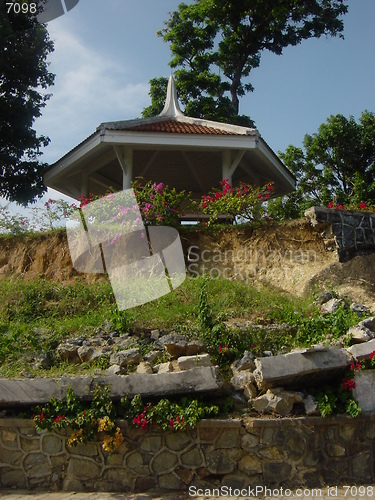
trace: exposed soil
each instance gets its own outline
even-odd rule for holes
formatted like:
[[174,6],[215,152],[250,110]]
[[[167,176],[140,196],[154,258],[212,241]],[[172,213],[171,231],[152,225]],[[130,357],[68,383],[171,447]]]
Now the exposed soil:
[[[346,262],[340,262],[332,239],[327,239],[327,226],[318,226],[314,229],[305,218],[293,221],[269,225],[254,229],[238,226],[212,231],[182,228],[181,237],[188,270],[194,275],[203,272],[209,273],[212,277],[223,276],[229,279],[245,280],[256,285],[262,284],[284,290],[293,294],[302,295],[309,291],[333,289],[341,295],[373,308],[375,304],[375,253],[357,254]],[[91,282],[107,278],[99,274],[81,274],[73,268],[65,232],[61,230],[50,233],[19,237],[0,237],[0,277],[19,276],[29,280],[41,277],[59,282],[66,282],[81,279]]]

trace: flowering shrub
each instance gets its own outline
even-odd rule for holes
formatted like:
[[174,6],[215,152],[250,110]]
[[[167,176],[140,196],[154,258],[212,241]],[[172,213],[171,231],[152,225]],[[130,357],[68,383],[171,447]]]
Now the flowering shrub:
[[199,204],[199,209],[205,214],[210,216],[208,223],[209,225],[216,221],[219,215],[227,215],[249,222],[259,222],[264,215],[264,210],[261,203],[269,199],[274,188],[271,183],[267,183],[261,188],[254,188],[249,184],[243,183],[238,187],[233,187],[229,182],[227,178],[221,182],[222,189],[213,191],[207,195],[203,196]]
[[185,397],[179,403],[171,401],[167,399],[162,399],[154,405],[150,403],[144,404],[139,394],[132,399],[122,398],[121,402],[125,417],[131,425],[141,429],[146,429],[152,426],[156,426],[159,430],[184,431],[189,427],[191,428],[195,427],[198,421],[207,416],[217,414],[220,409],[214,405],[207,405]]
[[113,421],[115,413],[115,409],[109,395],[109,391],[107,387],[103,388],[98,387],[95,392],[93,400],[90,407],[86,409],[83,406],[77,399],[73,392],[72,388],[68,388],[66,401],[60,401],[55,398],[51,398],[50,402],[42,408],[39,408],[40,413],[34,415],[34,424],[39,431],[46,429],[50,431],[64,429],[71,429],[72,433],[68,441],[68,446],[74,446],[94,440],[99,435],[103,435],[103,449],[107,451],[113,451],[122,443],[124,439],[120,429],[116,427]]
[[353,417],[357,416],[362,412],[358,404],[353,398],[351,393],[356,387],[354,377],[356,372],[367,368],[372,370],[375,366],[375,350],[369,356],[369,360],[357,361],[352,363],[348,372],[345,377],[342,378],[341,383],[336,389],[327,386],[324,391],[319,392],[317,396],[318,402],[318,408],[322,416],[324,417],[328,416],[334,412],[340,412],[344,411]]
[[338,210],[350,210],[367,212],[371,212],[375,213],[375,205],[368,205],[368,204],[364,202],[356,203],[352,203],[348,205],[337,204],[334,200],[330,202],[329,202],[326,208]]
[[157,183],[150,181],[143,186],[137,181],[133,181],[132,186],[134,191],[139,205],[142,218],[145,224],[150,225],[158,225],[175,226],[179,225],[179,218],[183,212],[183,207],[190,203],[190,194],[186,194],[185,191],[177,192],[175,188],[171,189],[166,185],[162,183]]
[[50,198],[45,204],[43,208],[36,206],[30,209],[29,215],[23,215],[9,212],[8,206],[0,206],[0,233],[16,235],[31,232],[42,232],[48,230],[53,230],[60,225],[63,220],[71,216],[75,209],[77,208],[75,204],[69,203],[62,199],[54,200]]

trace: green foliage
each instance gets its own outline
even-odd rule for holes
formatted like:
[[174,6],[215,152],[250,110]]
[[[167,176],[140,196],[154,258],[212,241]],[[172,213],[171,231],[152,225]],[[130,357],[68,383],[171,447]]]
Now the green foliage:
[[289,145],[285,153],[280,153],[280,157],[288,168],[293,172],[297,179],[297,190],[292,194],[270,202],[268,215],[278,220],[302,216],[305,209],[316,204],[326,206],[330,203],[347,206],[364,203],[371,206],[375,201],[375,114],[366,110],[362,114],[357,124],[353,116],[348,119],[340,114],[331,116],[319,127],[318,132],[311,135],[306,134],[303,143],[304,149]]
[[292,326],[297,328],[297,332],[294,337],[293,343],[297,346],[309,346],[327,341],[332,343],[342,338],[351,326],[355,325],[358,321],[358,317],[355,313],[344,308],[340,307],[337,311],[330,313],[325,313],[324,311],[317,309],[303,313],[283,310],[278,317]]
[[119,428],[116,428],[113,420],[116,415],[116,410],[110,396],[108,387],[97,387],[94,393],[93,401],[89,404],[84,404],[79,401],[70,386],[67,391],[67,395],[65,400],[58,400],[53,397],[45,406],[36,408],[37,414],[33,416],[35,426],[38,431],[42,431],[46,429],[50,431],[62,429],[69,429],[73,432],[67,442],[68,446],[76,446],[79,444],[85,444],[96,439],[102,433],[104,433],[102,446],[105,451],[114,451],[123,441],[123,436]]
[[362,413],[357,401],[352,398],[350,390],[344,389],[341,383],[334,385],[326,386],[315,395],[318,403],[318,409],[322,417],[325,418],[335,413],[340,414],[346,413],[354,418]]
[[38,136],[32,127],[35,119],[39,117],[50,95],[44,92],[54,82],[54,75],[48,71],[47,55],[55,49],[45,26],[38,23],[36,14],[7,12],[8,8],[6,2],[0,2],[0,107],[1,111],[0,130],[0,168],[2,180],[0,187],[0,195],[10,201],[16,201],[25,205],[46,191],[42,178],[43,168],[47,165],[40,162],[41,148],[48,145],[49,139],[43,136]]
[[227,179],[221,182],[222,190],[215,190],[207,195],[203,196],[199,205],[199,209],[204,213],[210,215],[208,226],[216,221],[219,215],[227,215],[232,216],[235,221],[237,217],[242,222],[259,223],[264,215],[264,210],[262,206],[262,202],[270,198],[273,187],[270,182],[259,188],[253,188],[250,184],[243,183],[238,187],[233,187]]
[[314,0],[307,2],[283,1],[280,7],[280,0],[273,0],[265,2],[249,0],[237,0],[229,2],[225,0],[200,0],[189,4],[181,3],[176,11],[172,12],[163,29],[159,33],[170,46],[172,54],[171,67],[176,68],[175,75],[181,101],[185,106],[187,115],[239,124],[252,127],[254,123],[247,117],[239,115],[239,98],[254,89],[248,79],[253,69],[259,66],[262,52],[266,50],[280,55],[284,48],[298,44],[303,40],[324,35],[336,36],[343,31],[343,23],[340,16],[346,13],[347,7],[342,0]]
[[170,430],[175,431],[183,431],[189,428],[194,428],[200,419],[210,416],[215,415],[219,412],[219,408],[215,405],[211,405],[203,403],[195,399],[184,397],[178,402],[163,398],[154,404],[150,403],[144,403],[139,394],[130,399],[126,397],[121,399],[121,406],[124,417],[128,420],[129,424],[142,429],[146,429],[154,425],[160,430],[166,431]]
[[179,226],[183,207],[190,203],[190,195],[184,192],[177,192],[175,188],[171,189],[162,183],[157,183],[150,181],[143,185],[138,181],[134,181],[132,184],[144,223],[148,225],[156,225]]
[[203,279],[199,293],[198,300],[198,320],[202,329],[205,330],[209,329],[213,326],[213,322],[212,311],[209,304],[208,300],[207,287],[207,283],[206,279]]

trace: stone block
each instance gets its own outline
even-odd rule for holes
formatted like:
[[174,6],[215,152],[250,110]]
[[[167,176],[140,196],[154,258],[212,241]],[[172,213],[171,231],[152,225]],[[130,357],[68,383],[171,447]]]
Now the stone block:
[[256,411],[263,413],[275,413],[284,416],[288,416],[291,412],[295,403],[302,402],[302,397],[300,393],[290,392],[286,391],[281,388],[268,389],[266,393],[252,401],[252,408]]
[[61,438],[57,436],[53,435],[45,435],[44,437],[43,435],[42,446],[42,451],[48,455],[52,455],[57,454],[62,451],[63,447],[63,442]]
[[76,478],[82,481],[94,479],[100,476],[100,467],[93,461],[89,459],[71,457],[69,460],[67,471],[67,478]]
[[313,374],[314,382],[316,383],[343,371],[351,364],[352,359],[347,350],[334,346],[317,349],[306,349],[302,351],[285,354],[280,354],[276,356],[255,359],[256,369],[254,373],[257,384],[260,389],[264,389],[274,387],[291,385],[298,386],[310,380]]
[[43,454],[39,453],[31,453],[26,456],[23,462],[23,467],[26,473],[29,478],[38,478],[46,476],[50,476],[52,473],[52,469],[47,456]]
[[154,458],[150,465],[152,471],[157,474],[164,474],[173,471],[176,467],[178,463],[178,459],[177,455],[166,450],[163,450]]
[[119,365],[120,367],[124,367],[130,365],[138,364],[142,359],[142,357],[139,348],[132,348],[112,354],[110,358],[110,364]]
[[375,339],[370,340],[370,341],[353,345],[347,349],[350,355],[351,355],[358,361],[364,360],[368,360],[369,359],[369,355],[374,351],[375,351]]
[[239,447],[240,445],[240,435],[237,429],[224,429],[221,434],[218,438],[215,443],[215,448],[227,448],[229,449],[235,447]]
[[162,363],[157,366],[157,370],[158,374],[173,372],[173,366],[171,362],[164,362],[166,363]]
[[243,390],[247,384],[251,384],[255,382],[255,378],[253,373],[251,371],[245,370],[247,371],[241,371],[236,374],[230,381],[231,385],[233,386],[235,390]]
[[223,386],[223,382],[219,373],[215,367],[199,367],[186,371],[151,374],[105,375],[94,377],[89,376],[73,377],[63,377],[59,379],[48,378],[34,379],[0,379],[0,405],[10,407],[22,404],[40,404],[49,402],[52,396],[58,399],[65,399],[68,387],[72,387],[75,394],[83,400],[92,400],[96,386],[109,386],[111,397],[117,398],[139,394],[143,397],[160,396],[166,396],[176,394],[182,394],[220,391]]
[[207,467],[212,474],[228,474],[233,472],[237,467],[236,462],[228,459],[224,451],[222,450],[214,450],[209,452],[206,457],[206,461]]
[[347,336],[351,337],[352,343],[360,343],[367,342],[375,338],[375,317],[370,317],[360,322],[356,325],[350,328],[347,333]]
[[138,367],[137,365],[136,373],[142,373],[151,374],[153,373],[153,369],[150,363],[146,361],[139,363]]
[[273,462],[263,463],[263,476],[264,480],[267,485],[276,483],[279,484],[288,480],[292,472],[292,467],[289,463],[283,462],[277,461],[279,462]]
[[243,435],[241,439],[241,446],[245,451],[250,452],[248,453],[253,452],[255,447],[259,445],[260,441],[260,437],[248,433],[244,435]]
[[241,359],[234,361],[231,366],[231,369],[234,376],[240,371],[247,370],[253,371],[255,369],[255,365],[254,360],[255,356],[249,351],[244,351],[244,353]]
[[355,373],[355,388],[352,393],[354,398],[358,403],[363,413],[375,412],[375,370],[363,370]]
[[202,355],[190,356],[182,356],[177,359],[178,367],[182,370],[187,370],[198,367],[205,366],[212,366],[211,363],[210,359],[209,354],[200,354]]

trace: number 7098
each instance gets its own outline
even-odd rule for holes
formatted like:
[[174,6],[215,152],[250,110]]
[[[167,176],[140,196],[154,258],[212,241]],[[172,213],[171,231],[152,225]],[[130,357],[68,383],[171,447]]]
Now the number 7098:
[[35,3],[30,3],[22,2],[24,3],[14,2],[9,2],[5,4],[7,7],[7,11],[8,15],[12,10],[15,14],[23,13],[24,14],[35,14],[37,11],[37,4]]

